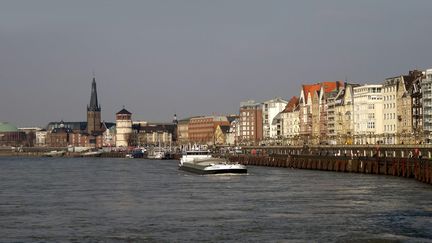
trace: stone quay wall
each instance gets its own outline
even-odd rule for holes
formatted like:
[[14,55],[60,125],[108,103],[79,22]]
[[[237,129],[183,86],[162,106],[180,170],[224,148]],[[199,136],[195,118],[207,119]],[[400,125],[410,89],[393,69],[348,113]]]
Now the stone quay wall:
[[310,155],[280,155],[274,154],[272,155],[233,155],[228,158],[232,162],[237,162],[245,165],[264,166],[290,168],[316,170],[331,171],[350,173],[359,173],[396,176],[409,178],[413,178],[421,182],[432,184],[432,160],[423,158],[408,158],[386,157],[364,157],[360,156],[356,157],[340,156]]

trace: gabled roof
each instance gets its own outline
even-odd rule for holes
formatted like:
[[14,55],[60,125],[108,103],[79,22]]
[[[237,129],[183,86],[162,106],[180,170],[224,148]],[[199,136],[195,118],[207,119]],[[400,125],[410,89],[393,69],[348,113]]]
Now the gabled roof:
[[229,133],[230,129],[230,126],[226,125],[221,125],[223,126],[219,126],[222,132],[222,133],[227,134],[225,133]]
[[281,116],[283,112],[284,111],[280,112],[274,117],[272,121],[272,125],[277,125],[278,122],[280,122]]
[[343,87],[344,83],[343,81],[325,81],[321,83],[324,88],[324,92],[327,93],[331,92],[332,91],[336,90],[342,87]]
[[409,75],[404,75],[403,78],[407,91],[414,83],[414,82],[422,77],[422,73],[421,72],[417,70],[412,70],[414,71],[409,71]]
[[291,98],[288,103],[285,107],[286,108],[282,111],[283,113],[290,112],[294,111],[297,106],[298,106],[299,102],[299,98],[295,96]]
[[103,121],[102,123],[102,127],[106,130],[108,130],[116,126],[116,125],[115,123],[107,122]]
[[423,74],[422,72],[417,70],[412,70],[414,71],[409,71],[409,75],[404,75],[403,78],[403,83],[405,86],[406,91],[412,94],[416,92],[420,92],[420,83],[423,76]]
[[302,87],[304,95],[305,103],[307,103],[309,93],[310,94],[312,94],[312,96],[315,92],[320,90],[321,86],[320,84],[314,84],[310,85],[302,85]]
[[344,89],[343,89],[339,90],[339,91],[335,96],[335,100],[342,99],[344,98],[346,90]]
[[316,95],[320,95],[321,89],[322,87],[325,94],[326,93],[327,93],[337,90],[342,87],[343,87],[344,82],[342,81],[325,81],[320,83],[309,85],[302,85],[302,89],[304,94],[305,103],[307,103],[309,93],[312,97],[313,98],[315,94]]
[[239,117],[238,115],[229,115],[231,116],[227,116],[228,121],[231,123],[236,120],[240,118]]

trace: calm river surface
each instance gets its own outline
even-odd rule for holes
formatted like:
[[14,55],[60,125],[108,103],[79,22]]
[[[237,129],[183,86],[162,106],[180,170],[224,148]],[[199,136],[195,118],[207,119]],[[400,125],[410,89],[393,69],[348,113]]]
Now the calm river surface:
[[0,242],[57,242],[61,241],[84,242],[231,242],[394,242],[432,242],[432,186],[412,180],[394,177],[249,166],[249,175],[225,176],[201,176],[178,170],[176,161],[160,161],[124,159],[82,158],[0,158]]

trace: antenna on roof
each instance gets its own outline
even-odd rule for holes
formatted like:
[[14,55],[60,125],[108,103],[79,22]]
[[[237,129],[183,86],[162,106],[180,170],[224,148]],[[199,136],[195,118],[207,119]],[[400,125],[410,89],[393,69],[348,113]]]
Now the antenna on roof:
[[95,77],[95,69],[93,67],[92,71],[92,75],[94,79]]

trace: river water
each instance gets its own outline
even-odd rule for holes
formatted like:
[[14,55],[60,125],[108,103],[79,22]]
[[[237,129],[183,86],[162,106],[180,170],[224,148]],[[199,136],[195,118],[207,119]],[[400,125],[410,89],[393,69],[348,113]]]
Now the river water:
[[74,158],[0,158],[0,242],[198,242],[375,242],[432,242],[432,186],[412,180],[397,177],[248,166],[249,175],[223,176],[219,175],[201,176],[178,170],[176,161],[163,161],[132,159]]

